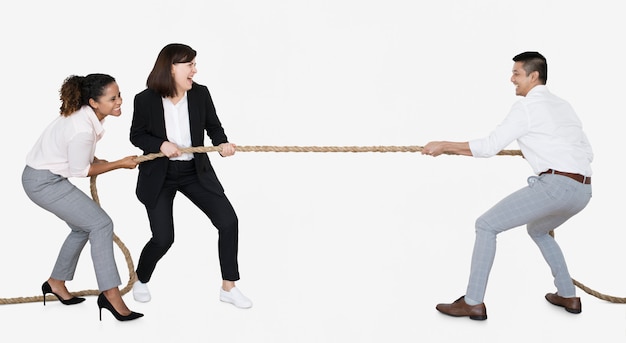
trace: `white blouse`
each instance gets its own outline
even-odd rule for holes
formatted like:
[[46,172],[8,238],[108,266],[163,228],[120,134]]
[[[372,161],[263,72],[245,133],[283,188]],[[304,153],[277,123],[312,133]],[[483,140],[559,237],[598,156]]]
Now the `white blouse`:
[[84,106],[67,117],[61,115],[49,124],[26,157],[26,164],[35,169],[46,169],[55,174],[65,177],[87,177],[95,154],[96,144],[102,137],[104,133],[103,122],[99,121],[93,109],[88,106]]

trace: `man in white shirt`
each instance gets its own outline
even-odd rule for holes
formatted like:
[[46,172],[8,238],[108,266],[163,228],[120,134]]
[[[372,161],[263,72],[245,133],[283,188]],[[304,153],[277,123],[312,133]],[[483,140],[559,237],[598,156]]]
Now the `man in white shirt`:
[[570,104],[554,95],[547,88],[547,61],[539,52],[525,52],[515,56],[511,80],[516,87],[516,95],[524,97],[513,105],[508,115],[487,137],[464,142],[437,141],[426,144],[422,150],[422,154],[437,156],[445,153],[487,158],[495,155],[516,140],[525,159],[536,174],[528,178],[528,185],[506,197],[478,218],[475,224],[476,236],[471,263],[470,275],[466,294],[452,303],[436,305],[436,309],[444,314],[460,317],[466,316],[475,320],[487,320],[486,306],[483,301],[489,275],[495,256],[497,234],[526,224],[528,234],[538,246],[552,273],[557,292],[544,295],[547,301],[572,313],[581,313],[581,304],[561,250],[551,233],[555,229],[586,207],[592,196],[591,181],[593,152],[577,115]]

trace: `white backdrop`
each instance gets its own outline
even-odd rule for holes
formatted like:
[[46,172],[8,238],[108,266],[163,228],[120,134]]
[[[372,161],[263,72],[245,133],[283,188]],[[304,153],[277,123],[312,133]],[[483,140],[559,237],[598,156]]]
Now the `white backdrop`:
[[[67,75],[105,72],[117,78],[124,100],[122,117],[106,119],[104,139],[98,144],[97,157],[111,160],[141,153],[128,141],[133,96],[145,87],[145,80],[161,47],[174,41],[189,44],[198,51],[196,81],[209,87],[230,141],[240,145],[359,145],[423,145],[431,140],[465,140],[485,136],[504,116],[516,98],[509,80],[513,55],[530,49],[542,52],[549,62],[548,88],[574,105],[594,148],[594,197],[587,208],[556,232],[574,278],[601,293],[625,297],[623,225],[618,216],[624,205],[616,201],[624,193],[620,143],[624,71],[623,22],[620,1],[537,1],[456,0],[423,2],[402,0],[265,1],[48,1],[14,2],[0,13],[5,124],[0,127],[5,154],[1,182],[4,190],[0,298],[37,296],[68,230],[59,219],[35,206],[24,194],[20,179],[26,154],[45,126],[59,113],[58,89]],[[176,242],[158,267],[151,283],[153,301],[144,305],[125,295],[128,305],[146,316],[132,323],[119,323],[107,312],[100,323],[94,296],[79,306],[33,303],[0,306],[0,320],[4,335],[23,341],[39,338],[102,342],[138,339],[147,342],[389,342],[506,342],[589,340],[605,336],[604,342],[622,342],[626,334],[626,308],[580,292],[584,312],[576,317],[545,302],[543,295],[554,290],[549,270],[522,227],[501,235],[486,299],[489,318],[485,323],[444,316],[433,309],[438,302],[451,302],[464,293],[469,269],[474,219],[502,197],[523,186],[531,171],[521,157],[470,158],[459,156],[428,157],[413,153],[239,153],[229,158],[209,155],[240,219],[240,287],[256,304],[248,311],[218,302],[219,277],[215,228],[182,195],[176,199]],[[136,259],[150,234],[145,213],[134,194],[136,170],[120,170],[97,177],[100,202],[114,220],[117,233]],[[95,279],[87,246],[74,281],[67,283],[70,290],[95,289]],[[120,274],[126,283],[128,270],[118,249]],[[73,181],[89,193],[89,179]]]

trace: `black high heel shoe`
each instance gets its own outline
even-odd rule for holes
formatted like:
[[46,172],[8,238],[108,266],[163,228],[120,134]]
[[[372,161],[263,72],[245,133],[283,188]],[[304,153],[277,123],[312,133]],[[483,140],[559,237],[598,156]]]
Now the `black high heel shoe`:
[[73,297],[69,299],[66,300],[61,297],[57,294],[53,292],[51,287],[47,280],[46,283],[45,281],[42,285],[43,301],[44,307],[46,303],[46,293],[50,293],[56,296],[59,301],[65,305],[72,305],[80,303],[86,300],[84,299],[86,298],[78,297]]
[[99,308],[100,316],[100,322],[102,319],[102,308],[108,309],[118,321],[128,321],[136,319],[144,316],[144,314],[131,311],[130,314],[125,316],[120,314],[113,306],[109,301],[104,295],[103,293],[100,293],[98,297],[97,302]]

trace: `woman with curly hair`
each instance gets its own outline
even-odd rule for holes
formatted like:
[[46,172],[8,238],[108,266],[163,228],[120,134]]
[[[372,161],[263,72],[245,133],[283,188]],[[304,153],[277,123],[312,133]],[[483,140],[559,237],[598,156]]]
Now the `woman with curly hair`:
[[97,142],[101,139],[104,132],[102,124],[107,116],[120,117],[122,100],[118,85],[113,77],[105,74],[90,74],[86,76],[71,76],[65,79],[60,91],[61,106],[59,115],[43,132],[27,156],[22,176],[22,184],[27,195],[35,204],[54,214],[68,225],[71,231],[63,243],[50,277],[41,287],[45,302],[45,294],[52,293],[65,305],[79,304],[86,299],[73,296],[66,287],[65,282],[73,279],[79,257],[86,243],[90,242],[93,264],[100,293],[97,300],[101,318],[102,308],[106,308],[120,321],[134,320],[144,315],[130,310],[123,301],[119,288],[121,281],[114,258],[113,243],[113,222],[106,212],[92,199],[68,180],[72,177],[91,177],[120,168],[133,169],[137,166],[136,156],[128,156],[112,162],[98,159],[94,155]]

